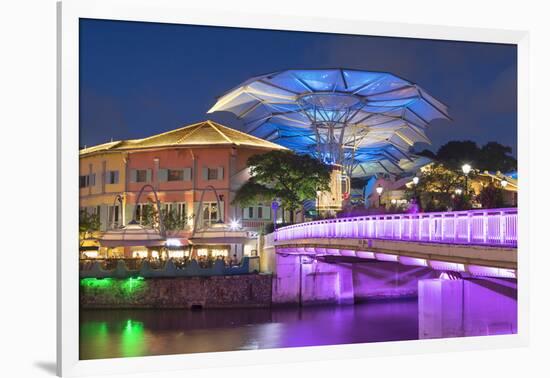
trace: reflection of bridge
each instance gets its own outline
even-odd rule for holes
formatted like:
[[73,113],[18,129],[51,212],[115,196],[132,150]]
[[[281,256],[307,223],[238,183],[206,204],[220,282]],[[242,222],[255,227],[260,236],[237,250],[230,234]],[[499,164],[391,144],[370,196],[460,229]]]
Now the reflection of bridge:
[[492,209],[441,213],[378,215],[326,220],[304,223],[281,228],[275,233],[265,236],[262,252],[263,270],[273,271],[272,299],[274,304],[291,304],[306,305],[324,303],[348,304],[366,300],[405,297],[418,297],[420,319],[429,319],[430,329],[420,323],[420,335],[466,335],[471,325],[468,319],[480,316],[491,320],[487,327],[498,327],[505,325],[504,333],[513,332],[516,322],[517,270],[517,209]]

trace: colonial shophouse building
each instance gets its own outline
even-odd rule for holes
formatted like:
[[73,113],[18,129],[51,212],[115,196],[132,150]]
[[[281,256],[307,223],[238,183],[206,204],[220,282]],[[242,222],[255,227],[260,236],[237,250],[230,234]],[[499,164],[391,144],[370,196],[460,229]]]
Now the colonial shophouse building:
[[[249,177],[249,170],[246,165],[247,159],[253,155],[286,148],[232,129],[211,121],[206,121],[142,139],[117,141],[86,148],[80,150],[80,209],[98,215],[101,223],[100,230],[93,235],[101,241],[101,233],[126,226],[135,218],[139,222],[145,204],[156,204],[153,192],[145,189],[137,204],[139,191],[146,185],[150,185],[156,190],[162,208],[171,211],[185,222],[184,228],[168,231],[170,240],[183,248],[173,251],[173,257],[181,256],[191,244],[198,255],[215,255],[232,256],[255,255],[257,248],[257,234],[266,224],[274,222],[270,203],[260,203],[255,206],[244,208],[231,204],[237,190]],[[172,253],[145,246],[104,246],[99,241],[98,249],[87,248],[86,256],[133,257],[156,256],[160,253]],[[200,231],[221,223],[237,225],[231,233],[209,233]],[[200,203],[200,216],[197,215]]]

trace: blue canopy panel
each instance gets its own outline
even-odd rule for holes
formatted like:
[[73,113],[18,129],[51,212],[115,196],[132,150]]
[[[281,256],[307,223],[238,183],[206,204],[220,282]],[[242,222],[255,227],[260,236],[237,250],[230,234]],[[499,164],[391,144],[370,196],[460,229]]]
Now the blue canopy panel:
[[230,111],[243,121],[243,131],[279,144],[301,153],[321,154],[319,146],[326,145],[324,151],[333,154],[335,150],[340,164],[348,164],[353,175],[364,176],[364,172],[376,170],[387,173],[403,169],[403,162],[410,162],[416,159],[409,152],[416,142],[430,143],[426,133],[427,126],[435,119],[449,119],[447,106],[433,97],[417,85],[390,73],[336,68],[331,69],[287,70],[254,77],[222,95],[208,112]]

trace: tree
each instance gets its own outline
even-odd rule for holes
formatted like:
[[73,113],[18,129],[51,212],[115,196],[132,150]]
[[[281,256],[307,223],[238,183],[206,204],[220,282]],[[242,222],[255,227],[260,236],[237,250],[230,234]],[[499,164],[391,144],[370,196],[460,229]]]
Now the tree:
[[440,147],[434,159],[443,164],[448,168],[454,170],[460,170],[463,163],[468,163],[477,170],[484,171],[496,171],[507,172],[515,170],[517,166],[517,160],[511,155],[512,151],[511,147],[502,145],[496,142],[489,142],[480,148],[472,141],[451,141]]
[[481,189],[479,196],[479,200],[483,208],[499,208],[504,206],[503,191],[502,189],[495,187],[494,183],[490,183]]
[[294,222],[294,212],[302,206],[302,202],[308,199],[316,198],[318,191],[329,190],[331,168],[320,161],[307,155],[301,155],[288,151],[275,150],[264,154],[254,155],[248,159],[247,164],[251,172],[251,177],[237,192],[233,202],[245,205],[264,200],[270,200],[276,197],[281,199],[283,209],[290,211],[291,223]]
[[480,151],[476,143],[472,141],[450,141],[438,149],[436,156],[436,160],[452,170],[460,170],[462,165],[465,163],[469,163],[472,167],[479,168]]
[[183,216],[177,213],[176,209],[171,209],[169,212],[168,209],[162,209],[163,224],[166,231],[178,231],[183,229],[187,223],[187,219]]
[[416,155],[426,157],[432,159],[432,160],[436,160],[436,154],[430,150],[429,149],[425,149],[423,150],[415,153]]
[[454,200],[456,188],[464,190],[465,182],[465,177],[460,171],[447,168],[444,164],[436,162],[422,171],[419,175],[419,181],[417,185],[407,189],[405,195],[410,199],[417,196],[419,200],[419,205],[426,211],[442,211],[448,208],[463,207],[469,207],[470,198],[465,192],[461,195],[467,204]]
[[481,170],[508,172],[517,170],[517,160],[511,155],[512,151],[511,147],[502,145],[496,142],[489,142],[480,149],[478,162],[480,171]]
[[81,239],[85,239],[88,233],[94,232],[99,230],[101,225],[99,215],[95,213],[89,213],[87,209],[81,209],[79,215],[79,232],[81,235]]

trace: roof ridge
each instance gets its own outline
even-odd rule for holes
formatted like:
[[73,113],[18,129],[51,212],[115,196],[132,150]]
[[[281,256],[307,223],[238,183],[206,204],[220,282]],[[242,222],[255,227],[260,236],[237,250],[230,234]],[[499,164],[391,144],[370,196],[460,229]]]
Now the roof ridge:
[[212,127],[215,130],[224,138],[229,142],[234,144],[239,145],[239,143],[232,140],[214,125],[214,122],[210,120],[208,120],[204,123],[206,123]]
[[175,142],[176,145],[179,144],[199,130],[204,126],[205,122],[206,121],[203,121],[198,123],[186,126],[180,129],[195,127],[196,128],[183,136]]
[[236,129],[218,123],[214,121],[208,120],[210,122],[214,124],[218,127],[220,127],[224,129],[228,129],[231,131],[241,135],[245,136],[254,140],[256,140],[278,146],[278,147],[282,147],[286,148],[285,146],[279,145],[275,143],[255,136]]
[[183,129],[188,128],[199,125],[204,123],[204,121],[199,121],[201,122],[196,122],[196,123],[184,126],[171,130],[159,134],[151,135],[151,136],[139,139],[138,140],[140,141],[144,141],[153,138],[158,137],[172,133],[179,131],[180,131]]

